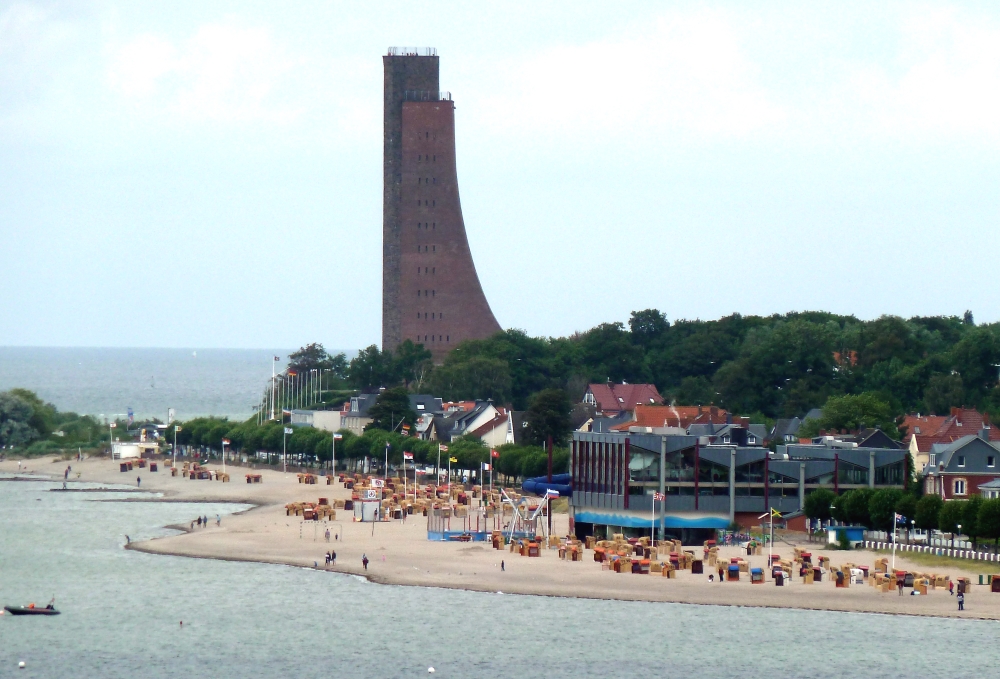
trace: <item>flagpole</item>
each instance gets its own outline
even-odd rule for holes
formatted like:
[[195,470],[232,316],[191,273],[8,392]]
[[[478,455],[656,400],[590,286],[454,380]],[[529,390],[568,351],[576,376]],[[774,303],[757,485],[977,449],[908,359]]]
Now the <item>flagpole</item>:
[[897,525],[896,516],[894,512],[893,523],[893,528],[892,551],[892,570],[895,571],[895,563],[896,541],[896,535]]

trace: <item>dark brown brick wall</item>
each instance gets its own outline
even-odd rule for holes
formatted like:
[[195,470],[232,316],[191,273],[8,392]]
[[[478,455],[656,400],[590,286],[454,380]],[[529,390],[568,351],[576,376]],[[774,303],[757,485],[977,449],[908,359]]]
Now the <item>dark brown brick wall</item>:
[[383,349],[394,348],[401,342],[399,285],[400,281],[400,249],[401,225],[399,213],[402,176],[402,109],[405,91],[439,91],[439,61],[437,56],[384,56],[384,139],[383,162],[383,303],[382,316],[383,320],[382,343]]
[[438,92],[438,57],[385,56],[384,73],[383,309],[382,350],[396,348],[405,338],[424,345],[432,352],[435,362],[441,362],[445,354],[463,340],[485,338],[501,330],[482,291],[468,243],[459,198],[455,152],[454,104],[450,101],[404,101],[404,91]]
[[403,103],[402,176],[399,213],[401,226],[399,296],[401,338],[424,344],[438,362],[461,341],[488,337],[501,329],[493,314],[482,290],[469,246],[460,205],[455,154],[454,106],[451,101]]

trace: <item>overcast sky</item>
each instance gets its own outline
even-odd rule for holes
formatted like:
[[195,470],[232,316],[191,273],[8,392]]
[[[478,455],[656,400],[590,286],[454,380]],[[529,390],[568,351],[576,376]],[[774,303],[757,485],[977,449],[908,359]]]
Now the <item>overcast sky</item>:
[[344,350],[379,342],[381,326],[381,57],[389,45],[437,47],[443,87],[455,97],[459,177],[465,222],[483,287],[501,325],[540,335],[561,336],[606,321],[626,321],[631,310],[658,307],[672,320],[819,309],[860,316],[958,314],[971,308],[980,322],[1000,319],[1000,288],[994,276],[1000,217],[1000,15],[998,3],[768,3],[748,10],[748,3],[528,3],[484,9],[487,3],[1,2],[0,25],[0,345],[240,347],[297,346],[314,340]]

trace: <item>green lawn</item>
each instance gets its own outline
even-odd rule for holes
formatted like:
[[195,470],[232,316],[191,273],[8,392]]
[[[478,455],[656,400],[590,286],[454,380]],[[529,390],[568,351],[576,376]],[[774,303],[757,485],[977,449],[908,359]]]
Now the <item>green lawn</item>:
[[[906,559],[931,569],[936,568],[956,568],[970,573],[981,574],[1000,574],[1000,562],[990,562],[975,560],[963,559],[920,552],[905,552],[897,551],[897,557]],[[891,554],[891,550],[876,550],[882,554]]]

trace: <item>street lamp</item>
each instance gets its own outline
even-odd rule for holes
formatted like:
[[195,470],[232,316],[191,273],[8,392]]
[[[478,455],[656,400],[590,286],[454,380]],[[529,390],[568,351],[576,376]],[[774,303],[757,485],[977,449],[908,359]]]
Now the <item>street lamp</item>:
[[[957,524],[957,529],[959,537],[961,534],[962,526],[961,524]],[[954,544],[955,534],[953,534],[952,539],[952,546],[954,549]]]
[[174,434],[173,457],[173,468],[176,468],[177,444],[177,432],[182,430],[182,427],[175,425],[174,428]]

